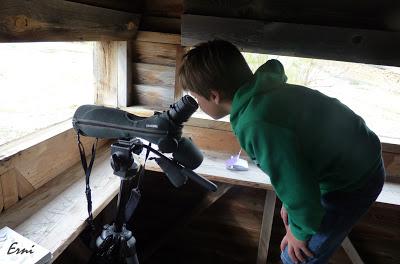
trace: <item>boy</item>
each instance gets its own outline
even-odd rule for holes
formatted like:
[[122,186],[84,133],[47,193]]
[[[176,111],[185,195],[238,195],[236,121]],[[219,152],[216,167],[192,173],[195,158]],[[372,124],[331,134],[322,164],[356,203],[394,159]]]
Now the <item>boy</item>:
[[238,49],[230,43],[222,40],[214,40],[199,45],[185,54],[178,76],[178,80],[184,89],[189,91],[198,101],[200,108],[214,119],[218,119],[229,114],[232,128],[242,147],[250,157],[270,178],[277,195],[283,203],[281,214],[286,230],[286,234],[281,243],[281,258],[284,263],[326,263],[357,221],[375,201],[382,188],[384,180],[384,172],[379,138],[366,126],[364,120],[338,101],[309,88],[285,83],[287,79],[282,64],[276,60],[269,60],[253,74]]

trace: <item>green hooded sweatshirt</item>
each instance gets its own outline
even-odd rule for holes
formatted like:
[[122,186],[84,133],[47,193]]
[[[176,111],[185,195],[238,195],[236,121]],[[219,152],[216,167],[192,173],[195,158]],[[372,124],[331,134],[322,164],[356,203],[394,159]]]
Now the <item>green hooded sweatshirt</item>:
[[366,125],[363,119],[338,100],[327,96],[319,92],[302,86],[287,84],[287,79],[282,64],[276,60],[269,60],[256,71],[251,80],[238,89],[233,98],[230,120],[232,128],[242,147],[256,163],[270,178],[277,195],[287,210],[289,217],[289,225],[294,236],[300,240],[306,240],[318,231],[324,212],[320,199],[322,194],[334,191],[352,191],[362,186],[369,175],[378,166],[381,156],[381,147],[379,139]]

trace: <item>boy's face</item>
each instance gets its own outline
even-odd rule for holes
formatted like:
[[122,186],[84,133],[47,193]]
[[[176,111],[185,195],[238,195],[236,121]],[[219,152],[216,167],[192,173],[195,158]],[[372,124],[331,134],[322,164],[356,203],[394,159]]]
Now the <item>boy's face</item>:
[[221,103],[221,98],[218,92],[214,91],[211,92],[211,95],[209,100],[204,97],[203,96],[191,91],[190,94],[196,99],[201,110],[207,114],[214,119],[219,119],[229,114],[229,111]]

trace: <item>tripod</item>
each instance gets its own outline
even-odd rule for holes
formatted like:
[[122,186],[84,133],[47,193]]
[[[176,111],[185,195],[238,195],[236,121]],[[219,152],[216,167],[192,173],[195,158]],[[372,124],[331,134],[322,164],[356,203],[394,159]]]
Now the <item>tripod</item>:
[[96,244],[97,250],[95,263],[139,264],[136,249],[136,241],[131,231],[126,228],[126,223],[132,215],[138,203],[140,196],[137,188],[133,188],[134,179],[142,172],[140,165],[133,158],[132,153],[139,154],[143,151],[142,142],[135,138],[130,140],[119,140],[115,143],[111,145],[111,165],[114,171],[114,175],[121,177],[120,187],[117,204],[117,212],[114,223],[110,225],[105,225],[101,233],[96,240]]
[[[117,206],[117,212],[114,223],[110,225],[105,225],[100,235],[96,240],[96,245],[97,249],[95,254],[94,263],[109,264],[139,264],[136,249],[136,241],[131,231],[126,228],[126,223],[131,217],[136,208],[140,198],[140,194],[139,190],[141,177],[144,172],[144,167],[134,160],[133,154],[139,154],[143,151],[143,147],[147,149],[146,160],[150,151],[156,154],[159,158],[151,158],[158,164],[172,184],[176,187],[182,186],[189,178],[209,191],[217,191],[217,186],[208,180],[198,175],[191,170],[183,166],[176,161],[168,158],[158,151],[152,148],[143,144],[138,138],[133,138],[128,140],[120,139],[115,143],[111,145],[111,165],[114,171],[114,175],[119,176],[121,180]],[[84,159],[84,151],[81,152],[81,157],[84,169],[87,176],[87,193],[89,216],[91,216],[91,211],[90,188],[88,188],[88,179],[93,161],[95,146],[92,149],[92,160],[88,168]],[[194,153],[192,142],[188,140],[181,143],[185,153]],[[138,187],[134,188],[135,179]],[[192,166],[189,162],[186,166]]]

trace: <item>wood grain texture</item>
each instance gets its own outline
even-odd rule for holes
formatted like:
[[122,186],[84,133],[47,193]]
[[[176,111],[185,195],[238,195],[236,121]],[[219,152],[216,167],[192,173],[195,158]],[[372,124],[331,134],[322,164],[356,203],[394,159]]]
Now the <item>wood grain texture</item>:
[[150,15],[162,17],[170,17],[179,18],[183,11],[183,0],[171,0],[167,1],[161,0],[148,0],[144,1],[144,8],[143,13],[147,15]]
[[151,42],[143,41],[137,41],[133,44],[134,56],[134,62],[163,65],[170,66],[175,66],[177,53],[176,48],[176,44],[162,43]]
[[139,30],[146,31],[150,31],[166,33],[180,34],[181,30],[181,19],[179,18],[175,18],[163,17],[153,16],[143,15],[141,18],[140,27],[139,25]]
[[398,48],[400,45],[400,32],[381,31],[309,25],[296,24],[266,21],[191,15],[182,15],[182,45],[187,46],[193,46],[199,43],[217,38],[224,39],[231,42],[236,45],[244,51],[301,57],[305,57],[386,65],[400,66],[400,51]]
[[132,88],[132,75],[133,71],[132,70],[132,41],[118,41],[117,46],[118,44],[117,51],[117,63],[118,67],[117,72],[117,104],[120,108],[120,106],[127,106],[131,105],[133,101]]
[[205,150],[218,152],[230,154],[230,155],[237,154],[241,148],[240,145],[234,135],[231,131],[218,130],[198,127],[189,126],[185,126],[183,130],[184,136],[193,138],[194,142],[200,149]]
[[15,170],[10,170],[0,176],[2,189],[3,197],[4,208],[6,209],[10,207],[18,201],[18,187],[17,183]]
[[134,84],[141,84],[157,86],[169,87],[173,88],[175,83],[175,67],[151,64],[141,63],[135,63],[134,66],[137,72],[137,76],[135,76]]
[[180,68],[182,64],[182,60],[185,53],[185,48],[180,45],[177,45],[176,48],[176,63],[175,78],[174,97],[175,101],[180,99],[183,95],[183,88],[179,82],[178,80],[178,76]]
[[0,2],[0,42],[52,41],[72,41],[95,40],[126,40],[133,39],[138,28],[139,20],[140,16],[135,14],[70,2],[59,0],[40,0],[22,1],[4,0]]
[[[76,238],[86,225],[85,221],[87,217],[86,200],[84,189],[85,183],[85,178],[80,164],[76,164],[72,168],[46,184],[32,194],[29,199],[24,199],[19,203],[10,208],[0,215],[0,227],[7,226],[11,227],[24,236],[32,240],[50,250],[55,258]],[[118,192],[119,188],[119,178],[113,175],[111,166],[109,164],[109,154],[106,148],[103,151],[99,151],[91,176],[91,184],[93,204],[93,215],[96,216],[115,196]]]
[[119,0],[67,0],[70,2],[75,2],[89,5],[93,6],[122,11],[129,12],[138,13],[142,13],[143,9],[143,2],[141,1]]
[[263,264],[267,263],[268,251],[269,250],[271,234],[274,215],[276,198],[276,195],[274,191],[267,191],[264,206],[260,235],[259,242],[257,258],[257,264]]
[[24,176],[21,173],[20,174],[16,168],[14,169],[18,188],[18,197],[20,200],[24,198],[35,190],[35,189],[30,182],[26,180]]
[[342,243],[342,246],[344,250],[350,259],[353,264],[364,264],[360,256],[353,245],[348,237],[346,237]]
[[[10,168],[6,171],[1,171],[0,175],[2,183],[4,200],[7,208],[18,202],[19,198],[22,199],[54,178],[61,173],[67,170],[79,161],[80,157],[76,142],[76,134],[73,129],[69,129],[59,134],[54,135],[42,142],[37,143],[30,147],[25,149],[21,149],[12,147],[6,151],[10,154],[15,153],[0,161],[0,164],[6,164],[3,168]],[[93,138],[82,137],[81,139],[87,152],[93,142]],[[105,144],[106,140],[99,140],[98,148]]]
[[0,180],[0,212],[3,210],[4,206],[4,202],[3,189],[1,181],[1,178]]
[[[202,164],[194,171],[198,174],[212,181],[230,184],[233,185],[250,187],[260,189],[273,190],[269,177],[265,173],[260,170],[257,166],[250,162],[249,163],[249,171],[233,171],[226,169],[225,165],[225,161],[230,158],[229,154],[225,154],[216,152],[208,151],[203,151],[204,160]],[[146,164],[146,169],[150,171],[162,172],[158,165],[152,160],[148,160]],[[140,157],[144,160],[145,153],[142,153]],[[154,154],[150,154],[149,158],[155,155]]]
[[202,15],[253,19],[288,22],[293,23],[358,28],[389,30],[400,30],[400,25],[396,19],[398,15],[399,5],[398,1],[383,0],[378,3],[374,0],[356,1],[352,1],[340,0],[332,2],[321,2],[316,0],[312,0],[305,2],[301,2],[293,0],[288,0],[283,2],[279,0],[232,0],[216,1],[184,0],[184,13]]
[[94,55],[93,53],[94,62],[93,68],[94,73],[95,83],[96,99],[95,100],[96,104],[110,106],[118,106],[118,43],[113,41],[102,41],[100,42],[94,42]]
[[178,34],[164,33],[160,32],[144,31],[137,31],[136,41],[151,42],[157,43],[172,44],[179,45],[181,40],[181,36]]
[[174,103],[174,98],[173,89],[170,87],[159,86],[149,85],[143,85],[137,84],[139,85],[135,85],[135,89],[139,98],[138,99],[139,103],[148,107],[151,107],[158,110],[163,110],[168,108],[170,104]]

